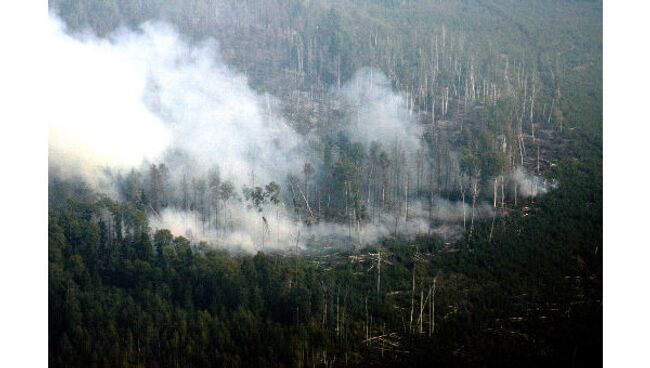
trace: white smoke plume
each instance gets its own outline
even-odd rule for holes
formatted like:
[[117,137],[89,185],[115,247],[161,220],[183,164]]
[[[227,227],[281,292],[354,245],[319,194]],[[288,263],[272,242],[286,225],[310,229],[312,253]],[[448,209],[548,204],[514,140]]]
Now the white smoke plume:
[[389,79],[380,71],[370,68],[362,68],[356,72],[353,78],[342,87],[341,93],[354,110],[347,128],[346,134],[352,139],[368,146],[373,142],[386,143],[390,145],[396,144],[410,155],[415,153],[417,149],[421,147],[423,131],[421,126],[409,112],[403,98],[392,89]]
[[79,40],[67,36],[60,21],[50,16],[48,37],[51,50],[47,65],[49,72],[47,115],[49,119],[49,163],[56,165],[63,175],[80,175],[93,183],[100,174],[99,167],[130,167],[138,164],[145,158],[153,158],[161,154],[172,139],[171,132],[141,101],[146,85],[146,64],[133,61],[123,49],[107,41],[85,36]]
[[[174,29],[164,23],[146,23],[137,31],[121,29],[106,39],[99,39],[90,34],[68,35],[63,24],[52,14],[49,20],[49,43],[52,47],[47,73],[51,78],[48,104],[49,128],[49,160],[54,172],[64,177],[80,176],[104,192],[116,195],[110,180],[135,168],[145,172],[149,164],[163,162],[170,168],[172,185],[180,189],[188,178],[205,177],[216,168],[221,181],[232,181],[237,192],[243,186],[262,186],[271,181],[284,182],[288,174],[301,172],[305,159],[310,154],[306,139],[294,131],[278,114],[277,101],[271,96],[258,94],[249,87],[246,77],[230,69],[220,60],[217,41],[207,40],[198,45],[192,45],[182,39]],[[205,215],[195,208],[182,209],[167,207],[157,213],[152,209],[149,222],[152,229],[166,228],[195,242],[205,241],[213,245],[250,252],[301,247],[327,238],[348,244],[371,243],[385,236],[449,231],[430,228],[429,219],[453,222],[458,227],[471,210],[468,206],[436,198],[434,210],[430,214],[428,204],[412,199],[408,220],[402,209],[376,215],[371,221],[346,224],[322,222],[304,224],[282,203],[268,203],[262,208],[253,208],[236,196],[221,204],[218,214]],[[412,157],[422,148],[422,128],[410,114],[403,98],[391,88],[389,80],[380,72],[365,67],[341,88],[340,95],[352,109],[344,131],[351,140],[366,145],[379,141],[395,158]],[[513,175],[524,191],[530,187],[527,173],[518,171]],[[537,185],[528,195],[543,193],[547,187]],[[477,216],[491,212],[490,207],[482,204]],[[400,166],[408,172],[414,168],[405,162]]]
[[556,188],[558,184],[556,180],[550,180],[538,175],[532,175],[524,168],[519,166],[510,174],[517,188],[519,195],[525,197],[534,197],[545,194],[550,190]]
[[[146,163],[163,161],[179,175],[189,173],[198,176],[217,166],[222,179],[231,181],[238,187],[283,179],[289,171],[299,167],[295,151],[300,142],[296,133],[274,114],[275,100],[269,96],[259,96],[249,88],[245,77],[232,71],[219,61],[216,42],[209,40],[197,47],[187,45],[173,29],[163,23],[146,23],[138,31],[120,30],[105,40],[87,34],[71,36],[65,33],[64,25],[52,14],[49,19],[49,43],[53,50],[48,63],[52,89],[49,93],[49,161],[56,174],[65,177],[80,176],[103,191],[113,194],[117,191],[107,184],[106,172],[126,172],[133,168],[145,167]],[[252,251],[258,233],[263,234],[260,215],[236,202],[229,209],[231,217],[228,221],[234,230],[225,236],[205,226],[196,213],[169,208],[150,219],[151,228],[169,228],[177,235],[187,236],[193,240],[210,240]],[[279,224],[274,224],[273,231],[283,231],[281,239],[290,238],[295,226],[283,212]],[[177,183],[182,179],[170,178]]]
[[109,40],[101,40],[88,35],[73,37],[67,35],[61,22],[51,16],[49,38],[54,52],[48,64],[54,90],[50,91],[49,153],[50,162],[73,170],[92,180],[98,175],[97,166],[126,169],[139,166],[144,159],[155,162],[172,149],[189,153],[197,165],[193,170],[205,170],[218,164],[222,175],[240,185],[247,183],[253,174],[261,182],[270,180],[275,172],[286,172],[297,163],[290,160],[299,140],[295,132],[273,113],[271,97],[257,95],[248,87],[246,77],[233,72],[219,61],[216,42],[209,40],[199,47],[193,47],[184,42],[172,28],[162,23],[145,23],[139,32],[121,30],[112,35]]

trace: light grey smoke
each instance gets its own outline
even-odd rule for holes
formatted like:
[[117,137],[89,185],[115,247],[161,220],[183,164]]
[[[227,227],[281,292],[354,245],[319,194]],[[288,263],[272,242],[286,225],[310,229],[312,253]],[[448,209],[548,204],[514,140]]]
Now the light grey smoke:
[[[107,183],[106,171],[118,172],[140,167],[145,168],[147,162],[165,161],[178,176],[170,179],[177,184],[183,175],[201,177],[212,167],[218,167],[221,179],[232,181],[236,187],[264,184],[272,180],[282,181],[290,171],[298,171],[300,167],[296,150],[300,143],[297,134],[274,113],[276,102],[271,96],[259,96],[249,88],[245,77],[232,71],[219,61],[216,42],[209,40],[196,48],[185,43],[173,29],[162,23],[147,23],[137,32],[121,30],[112,35],[109,40],[101,40],[89,35],[68,36],[60,20],[50,15],[50,42],[57,55],[52,56],[49,73],[55,81],[51,84],[62,88],[51,92],[49,131],[49,161],[63,177],[80,175],[104,192],[116,192]],[[266,209],[261,214],[236,200],[227,207],[227,232],[220,232],[207,226],[196,212],[169,208],[150,218],[152,229],[169,228],[177,235],[184,235],[194,240],[206,240],[226,246],[237,246],[251,252],[263,242],[271,248],[287,246],[299,227],[283,208]]]
[[127,168],[138,164],[145,158],[154,158],[160,155],[172,140],[172,133],[159,118],[149,110],[142,100],[147,83],[147,64],[131,55],[125,47],[105,40],[99,40],[87,35],[76,39],[66,35],[62,24],[57,18],[49,17],[47,37],[51,52],[46,63],[50,80],[46,109],[49,119],[49,163],[57,166],[63,176],[80,175],[94,184],[102,174],[102,167]]
[[136,167],[145,159],[152,161],[160,160],[169,150],[182,150],[194,158],[197,172],[218,165],[222,175],[239,185],[248,184],[252,176],[263,182],[271,180],[275,175],[299,167],[292,153],[300,141],[295,132],[272,112],[273,100],[270,96],[259,96],[250,89],[244,76],[233,72],[219,61],[216,42],[208,40],[198,47],[191,47],[170,27],[161,23],[144,23],[140,32],[122,30],[111,36],[110,40],[98,40],[89,36],[74,38],[66,35],[60,22],[50,16],[51,37],[57,51],[50,73],[63,88],[53,93],[50,127],[50,159],[54,162],[65,161],[67,167],[76,162],[78,168],[89,173],[88,178],[96,177],[96,166],[124,168]]
[[524,168],[519,166],[510,174],[517,188],[519,195],[526,197],[534,197],[545,194],[550,190],[556,188],[558,184],[556,180],[550,180],[538,175],[532,175]]
[[382,72],[371,68],[362,68],[356,72],[352,79],[343,86],[341,92],[344,97],[352,108],[352,112],[346,133],[352,140],[363,143],[368,147],[373,142],[383,143],[391,147],[397,145],[411,156],[417,149],[421,147],[422,127],[409,113],[404,99],[392,89],[390,82]]
[[[51,89],[49,105],[49,163],[62,176],[82,176],[99,190],[110,193],[117,191],[109,184],[116,173],[124,173],[133,168],[146,168],[149,163],[165,162],[172,174],[171,181],[177,189],[186,178],[203,177],[217,167],[221,181],[232,181],[237,191],[243,186],[262,186],[271,181],[283,183],[288,174],[299,174],[309,152],[305,139],[295,132],[278,113],[278,103],[273,96],[258,94],[249,87],[246,77],[230,69],[220,60],[217,42],[208,39],[197,46],[188,44],[168,25],[161,23],[145,23],[139,31],[120,30],[104,40],[90,35],[67,36],[61,21],[50,15],[48,38],[54,52],[48,62]],[[378,214],[365,223],[345,224],[323,222],[307,225],[296,219],[283,204],[267,204],[261,208],[251,208],[239,197],[222,204],[216,219],[207,221],[197,209],[166,208],[150,216],[150,224],[153,229],[167,228],[194,241],[206,241],[216,246],[236,248],[251,252],[261,249],[286,249],[328,238],[345,239],[349,243],[370,243],[390,234],[412,235],[429,231],[429,219],[460,223],[469,206],[436,198],[432,214],[426,203],[411,199],[408,219],[404,209]],[[405,175],[415,176],[413,164],[405,162],[405,157],[414,157],[422,147],[422,128],[409,113],[404,99],[392,89],[387,78],[376,70],[364,68],[344,85],[339,95],[352,109],[344,131],[351,140],[369,145],[374,142],[380,142]],[[514,176],[524,192],[530,186],[528,173],[517,171]],[[545,192],[547,187],[537,185],[527,196]],[[481,205],[479,213],[490,213],[490,206]],[[219,222],[219,226],[212,226],[211,221]]]

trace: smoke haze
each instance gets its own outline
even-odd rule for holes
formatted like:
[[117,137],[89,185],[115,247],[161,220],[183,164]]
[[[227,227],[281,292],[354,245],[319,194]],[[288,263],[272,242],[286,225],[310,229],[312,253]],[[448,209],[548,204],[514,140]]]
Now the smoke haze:
[[384,142],[398,145],[410,155],[420,148],[422,143],[421,139],[423,134],[422,128],[411,115],[402,96],[394,92],[387,77],[379,71],[368,68],[363,68],[356,72],[353,78],[343,86],[341,93],[349,104],[353,107],[353,112],[346,130],[347,135],[353,140],[363,143],[368,146],[374,142]]
[[[221,61],[217,41],[210,39],[191,46],[169,25],[154,22],[144,23],[137,32],[121,28],[106,39],[99,39],[90,34],[68,35],[62,22],[50,14],[48,36],[55,52],[48,63],[54,89],[49,92],[49,162],[55,173],[65,178],[80,176],[99,190],[115,197],[119,195],[113,180],[135,168],[145,172],[151,163],[165,163],[171,173],[170,182],[177,188],[186,187],[190,178],[214,175],[221,182],[231,182],[235,188],[261,186],[273,180],[283,184],[288,175],[300,175],[306,160],[318,166],[322,164],[308,148],[307,139],[299,135],[282,117],[276,99],[269,95],[260,95],[251,89],[245,76],[232,70]],[[408,216],[400,205],[377,215],[370,221],[353,225],[321,221],[307,225],[293,214],[282,201],[255,208],[235,193],[218,204],[213,218],[196,208],[166,207],[157,212],[152,207],[148,222],[153,230],[166,228],[193,241],[206,241],[214,245],[252,252],[261,249],[284,249],[303,245],[320,238],[339,238],[354,243],[369,243],[389,235],[398,233],[409,235],[430,231],[429,219],[460,223],[470,210],[467,205],[435,197],[433,210],[420,200],[412,200]],[[403,98],[391,88],[388,78],[376,70],[363,68],[335,94],[351,108],[343,130],[349,140],[367,145],[381,143],[389,151],[396,152],[397,169],[404,169],[404,175],[415,178],[414,166],[399,157],[414,157],[422,148],[422,127],[411,115]],[[546,192],[545,187],[532,187],[527,173],[518,171],[513,175],[526,196]],[[480,203],[479,217],[491,214],[493,209]],[[203,182],[205,193],[216,190]],[[288,197],[288,189],[284,186],[280,197]]]
[[194,159],[195,170],[205,170],[218,164],[223,175],[241,185],[248,182],[248,176],[252,173],[263,181],[271,180],[274,172],[286,172],[296,163],[289,160],[299,141],[295,132],[271,111],[270,97],[258,96],[248,87],[246,77],[231,71],[219,61],[216,41],[208,40],[198,47],[191,47],[170,27],[161,23],[145,23],[138,32],[121,30],[111,36],[110,40],[100,40],[90,36],[71,37],[66,35],[60,20],[50,17],[51,41],[58,52],[54,55],[50,74],[55,78],[53,85],[65,87],[51,92],[51,113],[49,150],[51,163],[74,166],[93,177],[97,166],[126,169],[139,166],[143,160],[158,161],[166,154],[175,150],[186,152]]

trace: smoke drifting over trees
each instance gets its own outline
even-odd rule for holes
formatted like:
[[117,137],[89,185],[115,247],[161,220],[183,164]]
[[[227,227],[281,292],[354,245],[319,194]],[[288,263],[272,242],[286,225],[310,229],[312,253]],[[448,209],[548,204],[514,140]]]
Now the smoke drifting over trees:
[[[496,209],[519,197],[546,193],[548,186],[542,178],[528,176],[515,160],[524,153],[513,151],[505,136],[466,135],[471,132],[467,122],[463,130],[464,109],[451,111],[449,86],[432,91],[430,112],[417,105],[412,92],[398,92],[382,71],[369,67],[360,68],[348,81],[338,81],[320,97],[321,113],[313,129],[298,129],[302,122],[280,98],[252,90],[245,75],[225,65],[221,58],[218,41],[208,38],[193,43],[180,36],[171,24],[147,21],[137,30],[121,28],[100,39],[88,32],[69,35],[61,21],[50,15],[51,41],[59,51],[50,64],[55,86],[67,86],[52,92],[49,153],[51,173],[68,179],[79,177],[115,199],[139,205],[148,215],[151,229],[168,229],[191,240],[250,251],[299,247],[335,238],[349,245],[368,243],[390,235],[412,235],[435,232],[447,237],[458,236],[473,226],[475,218],[495,216]],[[467,71],[463,95],[456,88],[452,95],[466,106],[482,101],[497,108],[488,114],[501,114],[497,87],[474,87],[474,68]],[[518,151],[524,145],[519,132]]]
[[49,362],[52,367],[317,367],[447,366],[460,367],[600,366],[602,346],[602,5],[599,1],[501,0],[459,1],[399,0],[50,0],[49,43],[53,52],[45,61],[49,82],[48,270]]
[[[221,173],[242,185],[253,170],[262,180],[271,177],[270,167],[274,165],[282,172],[287,172],[292,162],[282,162],[296,156],[292,151],[298,144],[298,137],[280,118],[276,117],[267,105],[268,96],[258,96],[249,88],[245,77],[231,71],[219,61],[215,41],[207,40],[199,47],[188,46],[170,26],[159,23],[146,23],[139,32],[119,30],[106,41],[87,36],[76,39],[65,35],[58,21],[52,20],[52,35],[59,51],[52,75],[76,83],[53,94],[53,106],[57,106],[51,126],[50,152],[81,156],[88,165],[127,169],[139,166],[143,160],[160,161],[171,155],[169,162],[180,167],[174,169],[197,170],[205,173],[219,162]],[[277,160],[278,155],[283,155],[284,160]],[[62,159],[68,165],[68,157]]]

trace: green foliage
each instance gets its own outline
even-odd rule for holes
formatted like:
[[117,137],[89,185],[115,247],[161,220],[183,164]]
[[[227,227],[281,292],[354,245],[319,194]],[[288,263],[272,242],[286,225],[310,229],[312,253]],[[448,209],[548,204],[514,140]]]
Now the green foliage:
[[[558,180],[560,187],[539,199],[505,208],[506,216],[489,223],[478,222],[473,238],[449,244],[432,235],[412,239],[390,238],[362,250],[311,255],[264,254],[240,255],[208,248],[161,229],[152,234],[145,215],[175,203],[180,209],[204,209],[188,193],[209,193],[216,212],[238,198],[238,189],[214,172],[204,181],[183,177],[178,198],[167,195],[170,173],[164,165],[153,165],[141,173],[134,170],[117,178],[120,203],[99,195],[77,180],[62,181],[50,172],[48,239],[49,279],[49,358],[52,367],[327,366],[461,366],[476,367],[601,366],[602,355],[602,6],[601,2],[488,0],[451,2],[383,0],[296,1],[292,0],[219,1],[218,18],[213,1],[58,0],[49,2],[75,31],[90,26],[101,36],[123,24],[134,27],[151,18],[166,18],[193,40],[216,36],[225,62],[245,72],[255,89],[292,102],[297,91],[308,95],[308,108],[288,102],[283,108],[300,133],[319,131],[318,156],[323,158],[320,167],[303,166],[305,203],[312,183],[330,197],[322,216],[336,221],[367,219],[365,180],[375,179],[376,202],[402,161],[389,153],[386,142],[375,142],[367,147],[340,134],[341,109],[329,108],[324,97],[363,65],[383,70],[397,90],[409,93],[429,125],[433,99],[436,103],[434,120],[465,121],[457,136],[442,138],[443,129],[433,126],[425,132],[426,162],[438,176],[450,143],[459,143],[458,164],[462,173],[481,182],[505,173],[516,155],[517,141],[531,129],[527,108],[534,111],[539,129],[547,130],[547,158],[554,161],[543,174]],[[266,204],[280,204],[283,194],[278,182],[242,190],[245,202],[260,212]],[[436,280],[434,334],[418,332],[420,291],[425,297]],[[472,70],[488,92],[465,105]],[[303,210],[298,176],[290,179],[294,211]],[[439,112],[443,93],[452,90],[448,116]],[[378,248],[381,252],[381,287],[377,293]],[[529,102],[534,82],[537,96],[534,110]],[[528,84],[523,89],[515,80],[522,75]],[[430,312],[424,309],[424,324],[431,322]],[[380,346],[378,335],[393,339]]]
[[[566,161],[556,173],[562,186],[536,202],[524,204],[533,209],[525,213],[519,208],[498,223],[491,241],[487,238],[490,223],[480,224],[471,243],[450,245],[434,237],[421,236],[414,240],[388,239],[382,243],[382,291],[377,295],[374,247],[345,255],[288,257],[281,255],[236,255],[194,246],[186,239],[159,229],[150,242],[146,223],[134,227],[143,230],[136,237],[118,239],[110,237],[101,252],[98,219],[107,206],[122,212],[123,206],[105,199],[94,202],[70,201],[66,208],[50,212],[49,237],[49,259],[50,361],[53,366],[228,366],[299,366],[347,361],[351,365],[428,365],[431,361],[456,366],[561,366],[574,362],[596,365],[600,361],[602,294],[602,183],[591,180],[601,168]],[[424,334],[409,326],[412,280],[416,281],[414,299],[416,321],[419,313],[420,289],[425,297],[436,279],[435,336],[428,336],[429,311],[425,308]],[[401,338],[399,350],[366,343],[366,333],[377,337],[387,331]]]

